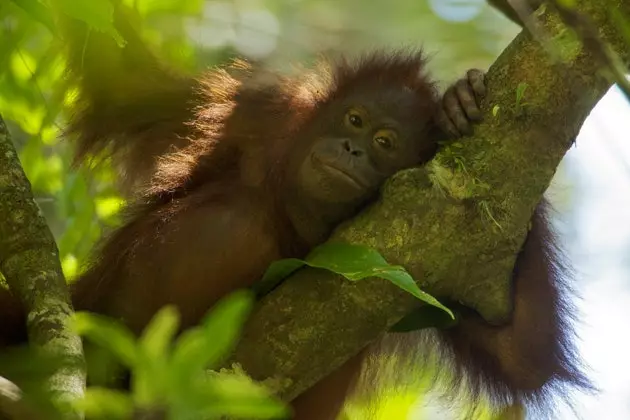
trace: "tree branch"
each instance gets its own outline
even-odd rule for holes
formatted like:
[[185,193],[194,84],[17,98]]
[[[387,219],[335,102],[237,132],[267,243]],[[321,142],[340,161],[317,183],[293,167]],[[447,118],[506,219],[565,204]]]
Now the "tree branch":
[[66,327],[66,321],[72,312],[69,295],[61,268],[56,243],[37,204],[33,198],[30,184],[22,168],[5,123],[0,116],[0,271],[4,276],[11,290],[23,304],[28,315],[27,322],[30,342],[36,345],[48,354],[61,356],[70,363],[50,378],[49,388],[61,400],[75,399],[82,396],[85,382],[84,362],[80,338]]
[[[475,135],[462,141],[457,153],[467,170],[456,172],[451,164],[452,155],[442,151],[427,167],[404,171],[396,176],[385,186],[381,200],[352,221],[339,228],[331,238],[377,248],[390,263],[405,265],[423,289],[437,296],[448,296],[478,310],[487,321],[501,322],[510,315],[510,280],[517,254],[526,236],[530,218],[552,178],[559,163],[571,145],[587,115],[612,84],[598,72],[597,62],[576,38],[566,38],[567,29],[555,12],[541,8],[535,13],[539,26],[552,42],[538,43],[525,31],[517,36],[491,67],[487,76],[489,94],[482,105],[486,121],[476,128]],[[416,299],[385,280],[373,279],[352,283],[322,270],[302,269],[262,300],[250,321],[232,360],[238,362],[256,379],[278,377],[292,380],[279,393],[290,400],[331,372],[419,305]],[[577,10],[591,17],[602,37],[628,63],[630,51],[608,13],[611,9],[630,17],[630,3],[619,0],[582,0]],[[516,92],[519,85],[527,87],[523,98],[518,101]]]

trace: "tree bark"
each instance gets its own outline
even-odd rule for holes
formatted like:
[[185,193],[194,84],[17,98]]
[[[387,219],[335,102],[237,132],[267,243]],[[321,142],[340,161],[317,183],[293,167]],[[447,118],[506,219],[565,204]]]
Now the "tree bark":
[[[530,218],[552,178],[559,163],[577,135],[587,115],[612,84],[599,70],[597,62],[550,8],[543,6],[535,12],[537,27],[546,37],[541,43],[523,30],[490,67],[487,77],[489,94],[483,101],[484,122],[476,127],[474,135],[459,142],[461,146],[444,149],[424,168],[407,170],[397,175],[384,186],[381,200],[356,218],[337,229],[332,238],[377,248],[390,263],[404,265],[424,290],[437,296],[448,296],[476,309],[487,321],[501,323],[510,315],[510,280],[517,254],[526,236]],[[249,322],[231,362],[238,362],[255,379],[275,378],[281,380],[280,395],[290,400],[338,367],[420,304],[416,299],[387,281],[375,278],[353,283],[331,273],[315,269],[302,269],[261,301]],[[578,0],[578,10],[591,18],[598,27],[602,38],[617,52],[625,63],[630,62],[630,50],[610,16],[610,10],[630,17],[630,2],[619,0]],[[519,86],[526,86],[523,97],[516,99]],[[455,157],[465,168],[456,169]]]
[[[61,400],[75,399],[82,397],[85,384],[85,375],[81,339],[67,328],[66,322],[72,311],[69,295],[60,264],[57,246],[42,214],[33,197],[30,184],[21,166],[10,136],[4,122],[0,116],[0,271],[4,276],[11,290],[24,305],[27,315],[27,323],[30,342],[49,354],[61,356],[69,363],[50,378],[49,389]],[[8,404],[14,406],[20,403],[14,398],[4,399],[7,388],[3,386],[0,392],[0,405]]]

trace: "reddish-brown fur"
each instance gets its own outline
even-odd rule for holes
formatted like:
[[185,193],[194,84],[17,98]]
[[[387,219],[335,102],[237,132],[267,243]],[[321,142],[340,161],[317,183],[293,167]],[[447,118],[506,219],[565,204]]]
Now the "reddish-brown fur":
[[[168,73],[143,47],[122,19],[120,22],[130,44],[122,51],[92,33],[94,46],[78,59],[76,50],[84,54],[81,29],[70,25],[71,67],[81,78],[82,93],[70,132],[78,135],[78,160],[108,149],[122,172],[127,190],[132,198],[126,223],[109,237],[97,254],[93,266],[72,286],[73,302],[77,310],[89,310],[121,318],[138,333],[158,309],[169,302],[179,306],[184,328],[195,324],[216,300],[235,289],[253,285],[271,262],[280,258],[303,256],[314,244],[324,239],[331,227],[314,227],[312,232],[297,234],[282,205],[288,198],[284,190],[285,171],[293,153],[300,149],[300,135],[321,109],[350,90],[373,90],[383,86],[411,89],[417,96],[416,107],[408,113],[430,121],[441,107],[425,74],[422,54],[373,54],[356,63],[342,62],[299,78],[285,78],[238,63],[227,70],[216,70],[199,79]],[[456,328],[440,332],[440,344],[417,341],[417,334],[391,335],[371,351],[407,353],[403,360],[415,360],[429,349],[454,357],[454,389],[464,382],[472,386],[470,393],[475,397],[486,392],[499,404],[516,401],[548,402],[549,389],[570,385],[586,386],[571,346],[570,311],[557,264],[542,205],[533,220],[533,226],[515,269],[515,310],[512,322],[502,327],[490,327],[471,312]],[[293,402],[299,419],[333,419],[355,381],[366,352],[362,353]],[[15,314],[20,309],[7,293],[2,295],[1,341],[13,343],[24,339],[24,320]],[[418,162],[429,160],[437,146],[438,135],[430,137]],[[109,51],[109,60],[103,60],[103,51]],[[108,68],[98,68],[106,61]]]

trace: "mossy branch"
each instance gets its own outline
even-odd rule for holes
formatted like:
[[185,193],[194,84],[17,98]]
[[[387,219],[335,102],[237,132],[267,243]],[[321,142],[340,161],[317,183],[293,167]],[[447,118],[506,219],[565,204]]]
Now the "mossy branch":
[[[0,270],[11,290],[23,304],[28,315],[27,321],[29,341],[51,355],[58,355],[71,362],[50,378],[49,389],[61,400],[65,401],[82,397],[85,384],[85,376],[81,339],[66,327],[66,321],[72,312],[69,296],[59,260],[58,250],[52,234],[32,194],[30,183],[22,168],[5,123],[0,116]],[[0,397],[0,406],[10,403],[13,407],[17,402],[11,402]]]
[[[423,289],[437,296],[449,296],[476,309],[489,321],[503,322],[510,314],[509,284],[517,253],[526,236],[530,218],[552,178],[559,163],[572,144],[587,115],[611,85],[588,50],[566,28],[557,14],[544,6],[536,11],[537,27],[547,36],[541,43],[525,32],[519,34],[498,58],[487,74],[489,94],[482,105],[486,121],[477,127],[473,136],[443,150],[427,167],[404,171],[396,176],[385,186],[381,200],[352,221],[339,228],[331,238],[374,247],[391,263],[405,266]],[[233,358],[255,379],[276,378],[289,379],[281,395],[290,400],[333,370],[419,305],[415,298],[386,281],[375,279],[352,283],[316,268],[299,271],[262,300],[249,323]],[[630,50],[612,19],[613,12],[630,17],[630,3],[619,0],[581,0],[577,11],[591,17],[604,40],[628,63]]]

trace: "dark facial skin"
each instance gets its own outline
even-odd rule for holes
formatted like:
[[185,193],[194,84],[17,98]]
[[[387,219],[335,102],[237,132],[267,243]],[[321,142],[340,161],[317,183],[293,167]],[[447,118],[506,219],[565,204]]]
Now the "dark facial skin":
[[[423,146],[435,140],[427,138],[428,132],[424,129],[428,121],[422,116],[409,115],[409,109],[413,109],[414,97],[409,91],[374,91],[369,95],[351,96],[341,104],[322,114],[321,119],[330,123],[317,125],[318,130],[313,134],[314,141],[299,169],[296,182],[307,196],[322,202],[346,203],[359,202],[374,194],[386,179],[398,171],[422,162],[428,158],[422,154]],[[443,97],[437,122],[445,133],[454,138],[472,133],[472,124],[482,118],[477,103],[485,93],[484,72],[473,69],[468,71],[466,77],[459,80],[446,91]]]
[[321,203],[358,204],[377,193],[378,189],[386,179],[401,169],[420,163],[422,157],[423,139],[423,130],[428,122],[421,117],[414,117],[405,109],[407,105],[412,105],[413,97],[410,92],[389,92],[375,92],[372,96],[358,95],[349,97],[341,103],[325,111],[320,118],[328,124],[316,124],[312,136],[313,140],[297,172],[296,183],[304,194]]

